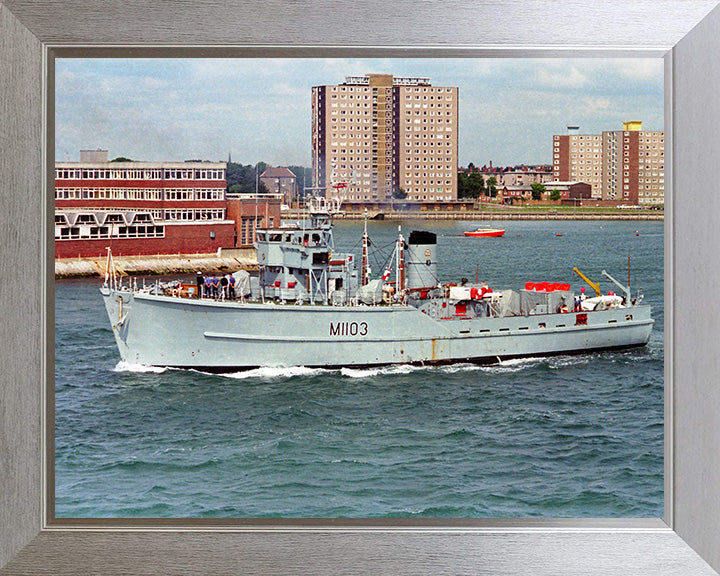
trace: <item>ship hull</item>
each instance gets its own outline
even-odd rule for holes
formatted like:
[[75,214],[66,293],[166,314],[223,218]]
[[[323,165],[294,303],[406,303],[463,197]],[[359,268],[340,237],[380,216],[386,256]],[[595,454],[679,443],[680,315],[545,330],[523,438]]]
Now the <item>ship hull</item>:
[[102,293],[121,359],[132,364],[186,368],[219,372],[243,370],[261,366],[356,367],[396,364],[439,364],[457,362],[494,362],[511,358],[581,353],[599,350],[635,347],[647,344],[653,325],[649,305],[592,312],[522,316],[467,318],[434,318],[411,306],[339,306],[218,302],[103,289]]
[[499,237],[504,236],[505,230],[495,229],[486,229],[488,230],[466,231],[465,230],[464,235],[468,237]]

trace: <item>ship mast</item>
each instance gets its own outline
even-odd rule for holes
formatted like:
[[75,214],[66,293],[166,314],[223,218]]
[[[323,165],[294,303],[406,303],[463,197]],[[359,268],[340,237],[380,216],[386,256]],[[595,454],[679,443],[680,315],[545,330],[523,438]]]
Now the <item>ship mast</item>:
[[364,231],[362,243],[362,259],[361,282],[361,286],[366,286],[369,280],[368,277],[369,270],[368,253],[368,249],[369,241],[367,231],[367,209],[365,209],[364,216]]
[[404,251],[403,253],[404,245],[404,240],[401,231],[401,227],[399,224],[398,229],[398,239],[396,245],[396,290],[398,294],[404,289],[405,285]]

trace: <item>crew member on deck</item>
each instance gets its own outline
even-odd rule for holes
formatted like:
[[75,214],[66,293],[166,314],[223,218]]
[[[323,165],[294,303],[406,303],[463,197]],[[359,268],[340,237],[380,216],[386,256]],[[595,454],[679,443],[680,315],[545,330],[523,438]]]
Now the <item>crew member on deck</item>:
[[234,276],[230,274],[228,274],[228,290],[229,298],[233,301],[236,297],[235,289],[236,281],[236,280]]
[[201,271],[198,271],[196,276],[197,296],[199,298],[203,297],[202,296],[205,283],[205,278]]
[[204,295],[207,299],[211,296],[212,290],[212,279],[210,275],[209,275],[205,277],[204,284]]
[[228,275],[224,275],[226,276],[222,276],[220,280],[221,290],[220,294],[221,300],[225,300],[227,296],[229,280],[228,282]]

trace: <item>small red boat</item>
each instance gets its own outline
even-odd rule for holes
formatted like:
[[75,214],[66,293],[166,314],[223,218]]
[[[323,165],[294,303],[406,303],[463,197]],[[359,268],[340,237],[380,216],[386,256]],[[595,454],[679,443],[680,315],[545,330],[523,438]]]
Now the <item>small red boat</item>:
[[473,231],[465,231],[464,234],[465,236],[476,237],[499,237],[504,235],[505,231],[504,229],[479,228]]

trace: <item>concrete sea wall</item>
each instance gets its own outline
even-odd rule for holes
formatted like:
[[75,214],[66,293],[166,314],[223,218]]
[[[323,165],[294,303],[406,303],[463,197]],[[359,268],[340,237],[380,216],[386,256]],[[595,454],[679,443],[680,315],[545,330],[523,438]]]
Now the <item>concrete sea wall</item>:
[[[221,249],[215,254],[184,254],[141,256],[114,256],[116,269],[122,274],[134,275],[177,274],[194,273],[199,270],[204,273],[215,272],[233,272],[241,268],[252,270],[257,267],[257,255],[254,248],[235,248],[231,249]],[[486,211],[475,212],[399,211],[369,214],[369,218],[376,217],[395,219],[479,220],[485,221],[494,220],[663,220],[664,215],[662,211],[630,211],[618,213],[587,212],[559,210],[556,214],[551,211],[539,213],[525,212],[505,212],[497,213]],[[55,278],[61,278],[104,276],[106,257],[95,258],[67,258],[55,260]],[[341,219],[360,219],[365,216],[360,213],[345,212],[337,216]],[[292,219],[304,218],[305,214],[294,213],[287,218]]]
[[[407,212],[403,211],[383,212],[368,212],[369,219],[377,218],[390,219],[426,219],[449,220],[472,220],[476,221],[499,220],[610,220],[614,221],[633,220],[664,220],[663,211],[644,211],[620,213],[585,212],[558,211],[557,213],[549,212],[536,213],[530,212],[459,212],[419,211]],[[361,219],[365,217],[363,213],[346,212],[337,217],[343,219]]]
[[[198,271],[205,273],[216,272],[231,273],[241,269],[253,270],[257,265],[257,257],[255,249],[224,249],[215,254],[190,254],[139,256],[114,256],[115,269],[122,275],[127,275],[192,274]],[[55,259],[55,278],[64,278],[102,276],[105,274],[106,258],[83,258]]]

